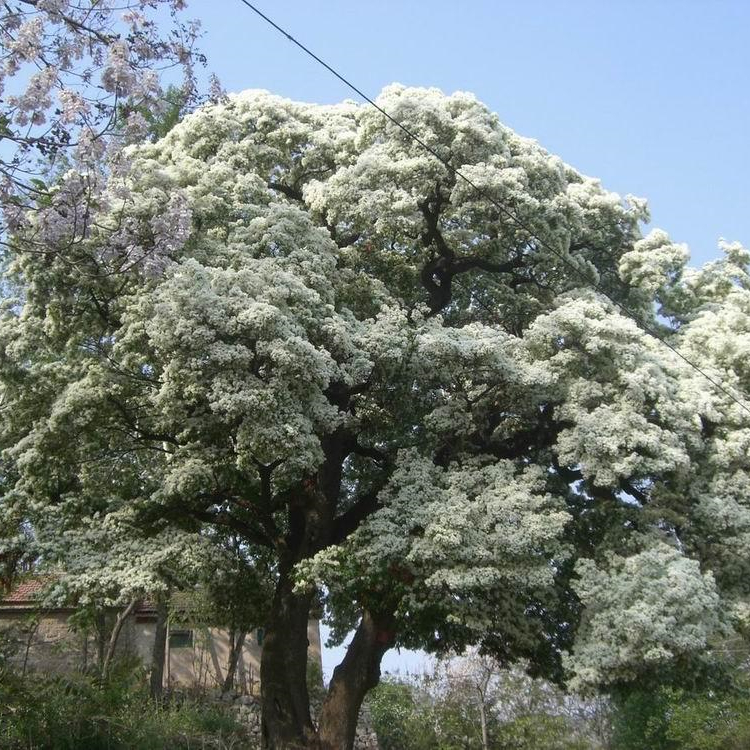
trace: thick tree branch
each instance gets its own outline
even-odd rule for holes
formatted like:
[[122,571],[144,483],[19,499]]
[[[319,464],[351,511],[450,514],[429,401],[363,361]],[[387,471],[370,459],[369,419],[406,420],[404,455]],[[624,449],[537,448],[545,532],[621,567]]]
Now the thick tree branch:
[[[523,266],[525,262],[523,258],[519,257],[510,260],[503,263],[496,263],[483,258],[475,257],[467,257],[457,260],[452,264],[451,269],[454,275],[466,272],[470,270],[477,269],[493,273],[510,273],[514,270]],[[523,281],[530,281],[527,278]]]
[[[503,420],[502,416],[488,417],[486,423],[469,436],[467,440],[473,451],[493,456],[499,459],[515,460],[533,456],[540,451],[544,451],[554,445],[561,431],[572,424],[566,421],[558,421],[554,419],[554,405],[545,403],[536,414],[536,423],[532,422],[524,429],[519,429],[503,440],[492,439],[493,433]],[[434,463],[441,466],[447,466],[456,454],[466,446],[453,440],[449,440],[443,444],[435,454]]]
[[340,544],[352,533],[371,515],[380,507],[378,500],[379,490],[369,493],[358,500],[355,504],[342,514],[334,519],[331,540],[331,544]]
[[129,413],[125,406],[111,396],[107,396],[107,400],[121,416],[131,436],[137,440],[149,441],[163,443],[165,442],[176,446],[180,444],[174,436],[164,433],[156,433],[139,426],[131,413]]
[[[371,385],[371,376],[366,381],[353,385],[349,386],[339,382],[332,382],[326,390],[325,394],[329,402],[337,407],[342,411],[348,411],[351,407],[351,397],[367,392]],[[348,439],[352,441],[353,437]]]
[[645,493],[634,486],[630,481],[622,479],[620,482],[620,487],[623,491],[636,499],[641,505],[647,505],[650,501],[650,497]]
[[269,538],[265,533],[224,510],[220,510],[212,511],[208,509],[200,509],[195,508],[184,511],[190,516],[199,521],[206,523],[228,528],[247,541],[270,549],[275,549],[274,540]]
[[281,193],[292,200],[301,201],[303,200],[302,192],[299,188],[290,186],[278,182],[268,181],[267,186],[271,189]]
[[106,653],[101,666],[101,673],[103,681],[107,679],[121,631],[127,619],[132,613],[138,603],[139,599],[132,599],[125,609],[117,614],[115,623],[111,633]]
[[391,462],[391,458],[384,452],[374,447],[364,446],[360,446],[359,444],[355,444],[352,448],[351,452],[356,455],[368,458],[383,466],[385,466]]
[[574,482],[580,481],[583,479],[583,475],[580,470],[560,465],[555,462],[554,467],[555,473],[559,475],[566,483],[570,484]]
[[358,233],[343,235],[339,235],[338,231],[335,226],[327,222],[325,225],[334,243],[340,248],[345,248],[350,246],[357,242],[361,237],[362,235]]
[[260,507],[253,506],[250,510],[256,513],[260,524],[265,534],[277,544],[282,537],[281,533],[273,519],[274,503],[274,499],[272,483],[272,475],[274,470],[284,463],[284,459],[278,459],[267,465],[255,460],[260,480]]
[[377,611],[365,610],[344,658],[334,671],[322,709],[320,725],[320,750],[336,750],[353,747],[359,711],[367,691],[376,686],[380,678],[380,666],[383,655],[395,642],[396,630],[395,613],[395,602]]
[[420,273],[420,281],[428,293],[431,314],[436,314],[450,303],[452,296],[452,281],[455,276],[475,269],[498,274],[509,274],[525,265],[525,259],[521,256],[500,263],[478,256],[458,257],[445,240],[439,227],[440,210],[445,200],[437,191],[433,199],[418,203],[425,220],[426,228],[422,235],[423,244],[437,253],[426,262]]

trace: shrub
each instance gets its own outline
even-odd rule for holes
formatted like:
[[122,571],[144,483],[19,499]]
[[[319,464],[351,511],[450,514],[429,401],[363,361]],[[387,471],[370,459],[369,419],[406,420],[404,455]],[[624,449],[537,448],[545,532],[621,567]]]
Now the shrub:
[[382,750],[402,750],[412,747],[409,743],[409,727],[414,711],[413,687],[408,684],[389,679],[381,682],[368,696],[368,704],[371,714],[372,723]]
[[207,705],[195,700],[172,701],[161,705],[150,700],[141,673],[121,666],[104,685],[94,677],[86,675],[70,675],[55,677],[30,676],[22,680],[17,675],[6,674],[0,682],[0,749],[9,750],[159,750],[190,748],[221,748],[243,736],[243,728],[219,706]]
[[634,691],[618,701],[614,724],[614,747],[618,750],[747,750],[750,746],[750,692],[737,684],[727,689],[689,690],[667,686],[651,691]]

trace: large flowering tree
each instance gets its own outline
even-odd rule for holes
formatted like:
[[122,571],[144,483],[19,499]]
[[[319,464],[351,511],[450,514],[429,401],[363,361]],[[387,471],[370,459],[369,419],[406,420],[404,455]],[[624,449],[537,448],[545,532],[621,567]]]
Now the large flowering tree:
[[[686,268],[687,251],[658,230],[642,238],[645,203],[619,197],[507,128],[473,96],[391,86],[378,102],[482,189],[478,193],[371,107],[297,104],[262,92],[248,92],[189,116],[162,140],[130,149],[99,200],[87,234],[74,242],[49,238],[48,253],[31,252],[22,232],[15,238],[9,281],[17,291],[2,320],[3,441],[14,480],[5,500],[36,509],[40,532],[53,540],[114,512],[152,540],[175,522],[187,533],[211,527],[229,531],[272,572],[275,591],[266,628],[262,665],[263,725],[266,747],[350,748],[360,704],[377,679],[384,651],[399,645],[445,650],[476,643],[507,661],[523,656],[542,670],[565,669],[579,685],[614,684],[707,650],[714,635],[745,627],[750,576],[749,412],[738,401],[750,388],[750,253],[726,244],[724,258],[696,271]],[[316,729],[311,720],[305,677],[308,616],[321,593],[336,632],[356,631],[346,656],[333,675]],[[722,392],[642,328],[647,325],[728,390]]]

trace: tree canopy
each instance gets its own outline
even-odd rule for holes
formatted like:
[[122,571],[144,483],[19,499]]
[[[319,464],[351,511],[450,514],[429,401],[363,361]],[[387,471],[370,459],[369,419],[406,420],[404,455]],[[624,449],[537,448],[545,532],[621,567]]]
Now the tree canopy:
[[[126,148],[94,203],[75,214],[76,169],[61,176],[45,211],[32,213],[9,247],[8,297],[0,330],[3,401],[4,513],[20,507],[54,548],[88,521],[115,515],[148,540],[172,527],[195,534],[210,526],[237,535],[271,575],[275,593],[266,628],[263,659],[264,731],[268,747],[343,746],[365,692],[377,682],[381,655],[395,644],[441,651],[477,644],[507,662],[523,655],[542,673],[570,676],[578,686],[616,683],[708,649],[713,637],[748,627],[750,413],[742,402],[750,388],[750,253],[737,244],[723,244],[724,257],[697,270],[687,267],[688,251],[658,229],[643,237],[646,202],[614,194],[507,127],[472,95],[393,86],[384,89],[377,103],[442,156],[439,161],[373,108],[349,102],[331,106],[296,103],[257,90],[192,113],[157,142]],[[307,616],[320,591],[336,632],[358,631],[329,688],[318,733],[312,726],[304,681]]]

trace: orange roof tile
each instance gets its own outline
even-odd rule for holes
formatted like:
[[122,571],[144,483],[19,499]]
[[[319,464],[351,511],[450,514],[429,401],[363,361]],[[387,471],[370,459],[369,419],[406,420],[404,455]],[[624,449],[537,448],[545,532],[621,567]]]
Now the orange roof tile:
[[50,581],[49,577],[36,577],[23,580],[19,583],[4,597],[0,601],[11,603],[22,603],[33,602],[43,590]]

